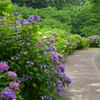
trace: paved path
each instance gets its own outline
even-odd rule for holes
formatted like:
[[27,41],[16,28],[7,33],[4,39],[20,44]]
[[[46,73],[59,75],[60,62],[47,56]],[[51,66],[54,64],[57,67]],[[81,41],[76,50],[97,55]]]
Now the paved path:
[[65,69],[66,67],[65,74],[68,76],[72,79],[72,83],[68,86],[70,87],[65,86],[67,87],[63,88],[64,94],[63,98],[65,98],[67,100],[100,100],[100,71],[99,73],[100,67],[99,57],[100,55],[100,49],[92,49],[90,50],[76,51],[68,56],[66,58],[66,62],[64,63]]

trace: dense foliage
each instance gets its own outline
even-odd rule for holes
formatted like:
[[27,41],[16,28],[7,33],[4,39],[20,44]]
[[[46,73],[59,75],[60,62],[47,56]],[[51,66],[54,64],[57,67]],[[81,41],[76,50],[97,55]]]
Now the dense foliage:
[[62,7],[66,6],[66,3],[76,4],[79,5],[81,1],[85,1],[83,0],[29,0],[31,1],[27,0],[10,0],[14,3],[16,3],[20,6],[22,6],[26,5],[27,7],[31,7],[35,9],[36,8],[40,8],[38,9],[43,8],[45,8],[49,6],[54,7],[55,7],[59,10],[63,8]]
[[4,15],[3,12],[11,12],[12,7],[11,0],[0,0],[0,16],[3,16]]
[[[61,96],[63,92],[58,88],[62,88],[66,83],[67,85],[71,83],[71,79],[70,78],[65,76],[64,72],[65,68],[62,63],[63,59],[63,55],[59,54],[60,50],[58,53],[57,51],[58,47],[53,47],[53,41],[52,37],[47,41],[42,44],[42,41],[46,39],[44,38],[39,38],[42,37],[38,35],[39,28],[40,27],[36,24],[39,19],[40,21],[40,17],[36,15],[31,16],[27,19],[22,19],[22,16],[18,13],[14,13],[11,15],[7,13],[5,13],[5,17],[0,17],[1,21],[0,24],[0,55],[0,71],[1,69],[0,76],[0,86],[1,95],[1,97],[3,97],[7,99],[4,94],[5,94],[5,91],[12,91],[8,89],[12,89],[14,90],[10,93],[16,93],[16,96],[12,96],[7,98],[14,98],[27,100],[31,100],[34,98],[35,100],[39,100],[44,98],[54,98],[58,100],[61,100],[60,94]],[[13,89],[12,84],[13,85],[17,86],[14,84],[18,84],[18,86]],[[8,80],[6,83],[4,81]],[[51,43],[48,42],[50,41]],[[9,65],[4,65],[7,64]],[[11,79],[14,78],[16,79]]]
[[100,18],[100,14],[98,13],[100,8],[99,5],[99,3],[95,3],[87,1],[85,3],[81,2],[81,4],[79,5],[75,5],[67,4],[66,2],[66,6],[61,9],[62,10],[57,10],[57,8],[56,7],[52,7],[48,6],[47,8],[35,9],[31,8],[33,7],[27,8],[26,6],[20,7],[17,5],[15,5],[14,9],[13,7],[13,12],[17,12],[22,13],[24,18],[26,18],[32,14],[33,13],[40,16],[42,20],[38,23],[40,27],[41,28],[46,27],[57,28],[62,29],[66,31],[71,32],[75,34],[79,34],[83,36],[98,35],[99,33],[100,28],[99,27]]

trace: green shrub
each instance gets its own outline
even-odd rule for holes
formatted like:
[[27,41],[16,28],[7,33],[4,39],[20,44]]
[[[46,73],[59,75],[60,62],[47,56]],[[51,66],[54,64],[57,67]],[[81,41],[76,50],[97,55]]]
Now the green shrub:
[[11,0],[0,0],[0,16],[3,16],[5,14],[2,12],[11,12],[12,7]]

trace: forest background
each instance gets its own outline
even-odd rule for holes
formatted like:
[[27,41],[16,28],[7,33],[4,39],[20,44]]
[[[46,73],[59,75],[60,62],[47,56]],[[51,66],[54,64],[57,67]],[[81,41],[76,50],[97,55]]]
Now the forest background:
[[[10,10],[14,13],[15,12],[20,13],[22,14],[24,19],[25,19],[32,15],[36,15],[40,16],[41,20],[38,23],[41,29],[42,28],[46,28],[51,27],[52,29],[56,28],[63,29],[63,30],[74,34],[78,34],[82,36],[88,36],[86,37],[93,35],[100,35],[100,0],[3,0],[6,3],[1,2],[0,4],[0,16],[3,16],[3,12],[1,11],[5,11]],[[11,3],[15,5],[12,8]],[[8,8],[7,6],[8,4]]]

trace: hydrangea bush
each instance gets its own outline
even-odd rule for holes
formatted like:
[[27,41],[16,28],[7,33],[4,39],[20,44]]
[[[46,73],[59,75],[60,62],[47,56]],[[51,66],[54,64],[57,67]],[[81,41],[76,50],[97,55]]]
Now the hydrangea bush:
[[[14,100],[17,98],[19,100],[32,100],[33,98],[36,100],[52,99],[63,100],[61,97],[63,93],[61,89],[62,87],[71,83],[71,79],[67,78],[67,77],[64,73],[65,68],[62,63],[63,58],[64,56],[63,55],[58,53],[57,50],[58,50],[56,46],[53,46],[51,43],[56,43],[54,42],[58,40],[56,40],[52,37],[47,36],[49,37],[47,42],[47,40],[40,38],[40,35],[37,33],[40,31],[39,27],[37,23],[40,19],[40,17],[36,15],[31,16],[27,19],[22,19],[22,15],[18,13],[8,14],[7,12],[4,17],[0,17],[0,61],[5,61],[9,64],[7,66],[6,63],[0,63],[0,71],[1,69],[0,76],[0,82],[2,82],[2,84],[0,84],[1,97],[7,100],[11,98]],[[42,45],[42,39],[44,42]],[[48,41],[50,41],[51,42],[50,44]],[[12,93],[12,95],[10,94],[8,93]]]
[[90,47],[100,47],[100,36],[98,35],[92,35],[94,36],[90,36],[88,37],[89,41]]

